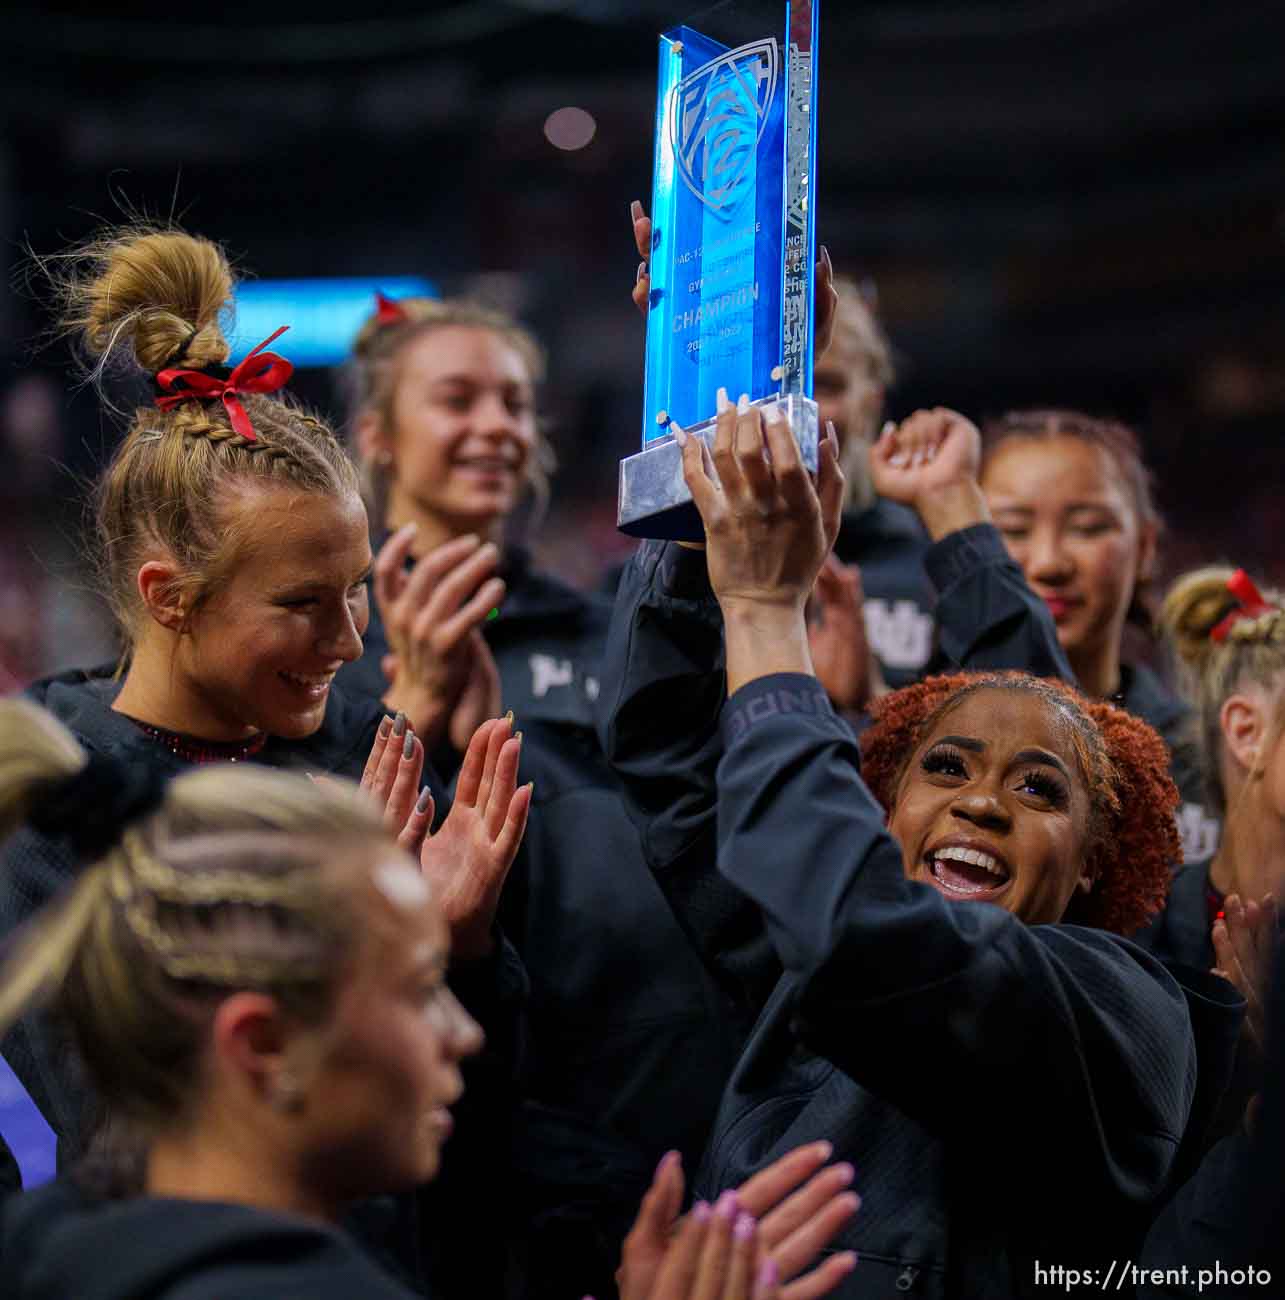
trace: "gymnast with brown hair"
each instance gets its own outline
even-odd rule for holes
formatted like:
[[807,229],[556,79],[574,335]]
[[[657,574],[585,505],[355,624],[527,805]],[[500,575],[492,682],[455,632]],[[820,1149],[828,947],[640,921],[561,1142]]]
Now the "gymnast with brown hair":
[[[653,842],[672,851],[652,866],[700,950],[761,1012],[724,1096],[696,1189],[732,1182],[806,1138],[829,1138],[865,1184],[863,1215],[838,1238],[861,1259],[839,1294],[1002,1297],[1035,1294],[1038,1262],[1105,1268],[1137,1242],[1176,1162],[1197,1094],[1197,1044],[1186,994],[1160,965],[1122,938],[1161,905],[1178,845],[1172,814],[1177,801],[1162,740],[1140,720],[1058,683],[1009,672],[934,678],[887,697],[859,746],[813,677],[803,609],[836,530],[844,486],[831,441],[823,445],[815,487],[786,423],[722,400],[713,452],[683,434],[685,477],[705,523],[706,551],[649,543],[624,577],[607,659],[608,749],[647,808],[664,807],[667,783],[678,809]],[[975,481],[961,481],[935,505],[935,524],[967,530],[988,518]],[[1220,1011],[1236,1018],[1244,1002],[1224,983]],[[908,481],[921,466],[894,465]]]

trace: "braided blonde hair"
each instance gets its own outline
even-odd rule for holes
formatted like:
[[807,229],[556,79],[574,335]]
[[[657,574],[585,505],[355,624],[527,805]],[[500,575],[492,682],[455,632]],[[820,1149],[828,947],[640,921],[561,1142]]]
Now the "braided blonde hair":
[[[125,830],[118,844],[80,874],[72,891],[28,923],[0,972],[0,1032],[43,1003],[57,1001],[108,1113],[146,1131],[182,1120],[199,1091],[199,1076],[210,1024],[220,999],[237,990],[266,991],[303,1026],[322,1026],[364,935],[366,914],[353,903],[377,854],[395,852],[357,788],[334,783],[324,789],[299,776],[226,764],[198,768],[172,780],[158,809]],[[88,761],[85,752],[53,717],[27,701],[0,701],[0,833],[12,830],[39,799],[40,786],[72,776]]]
[[[173,593],[184,600],[188,619],[226,583],[247,542],[246,530],[230,528],[231,485],[238,481],[280,485],[332,497],[359,496],[357,471],[327,425],[286,398],[249,394],[241,398],[256,435],[252,441],[236,433],[221,402],[187,401],[165,412],[151,405],[137,410],[94,495],[97,544],[91,557],[128,649],[137,637],[143,612],[135,581],[140,564],[160,548],[176,561],[181,573]],[[200,368],[226,362],[230,350],[219,321],[230,301],[234,281],[226,255],[216,244],[177,229],[139,224],[111,230],[44,263],[59,296],[65,328],[80,340],[96,380],[116,361],[151,376],[164,368]]]
[[[1194,704],[1205,777],[1211,799],[1218,812],[1226,814],[1227,802],[1219,760],[1222,738],[1221,709],[1228,697],[1252,682],[1272,692],[1285,685],[1285,612],[1281,592],[1264,591],[1264,599],[1276,606],[1259,615],[1236,618],[1223,641],[1215,641],[1210,633],[1238,604],[1227,585],[1234,572],[1230,567],[1213,566],[1191,571],[1177,578],[1164,598],[1159,621],[1183,668],[1184,687]],[[1285,726],[1285,690],[1280,694],[1275,729]]]

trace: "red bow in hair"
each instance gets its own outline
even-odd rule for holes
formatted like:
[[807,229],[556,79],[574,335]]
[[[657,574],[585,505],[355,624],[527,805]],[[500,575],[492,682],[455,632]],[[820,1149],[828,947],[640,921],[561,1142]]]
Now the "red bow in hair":
[[1231,610],[1210,632],[1212,639],[1220,643],[1226,640],[1234,624],[1245,618],[1256,618],[1277,608],[1263,598],[1256,586],[1243,569],[1238,569],[1227,582],[1227,590],[1237,599],[1238,607]]
[[184,401],[222,399],[234,432],[251,442],[257,441],[251,422],[238,396],[242,393],[272,393],[285,386],[293,372],[293,363],[278,355],[263,350],[290,327],[282,326],[248,353],[240,363],[223,377],[202,370],[186,369],[168,369],[156,375],[156,386],[169,395],[157,396],[156,405],[163,410],[168,410]]
[[406,309],[396,301],[389,298],[380,291],[376,291],[376,300],[377,308],[375,316],[376,323],[380,326],[405,323],[410,319]]

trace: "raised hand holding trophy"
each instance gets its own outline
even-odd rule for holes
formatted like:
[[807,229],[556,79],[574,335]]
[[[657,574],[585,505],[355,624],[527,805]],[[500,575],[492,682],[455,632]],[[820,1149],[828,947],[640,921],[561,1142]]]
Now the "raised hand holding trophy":
[[814,301],[815,80],[818,16],[817,0],[726,0],[662,34],[657,109],[642,451],[621,462],[618,523],[623,532],[640,537],[699,540],[704,533],[683,480],[681,457],[669,425],[676,423],[689,433],[712,441],[718,389],[748,394],[754,405],[782,404],[809,468],[816,469],[818,419],[812,392]]

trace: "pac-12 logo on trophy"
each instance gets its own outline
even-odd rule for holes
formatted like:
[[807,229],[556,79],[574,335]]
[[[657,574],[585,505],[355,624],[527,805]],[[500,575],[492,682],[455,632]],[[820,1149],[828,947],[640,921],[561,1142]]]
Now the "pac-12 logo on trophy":
[[682,178],[691,191],[714,213],[728,218],[755,183],[750,168],[767,119],[778,76],[779,63],[778,46],[774,37],[750,42],[707,62],[676,85],[670,121],[672,144]]

